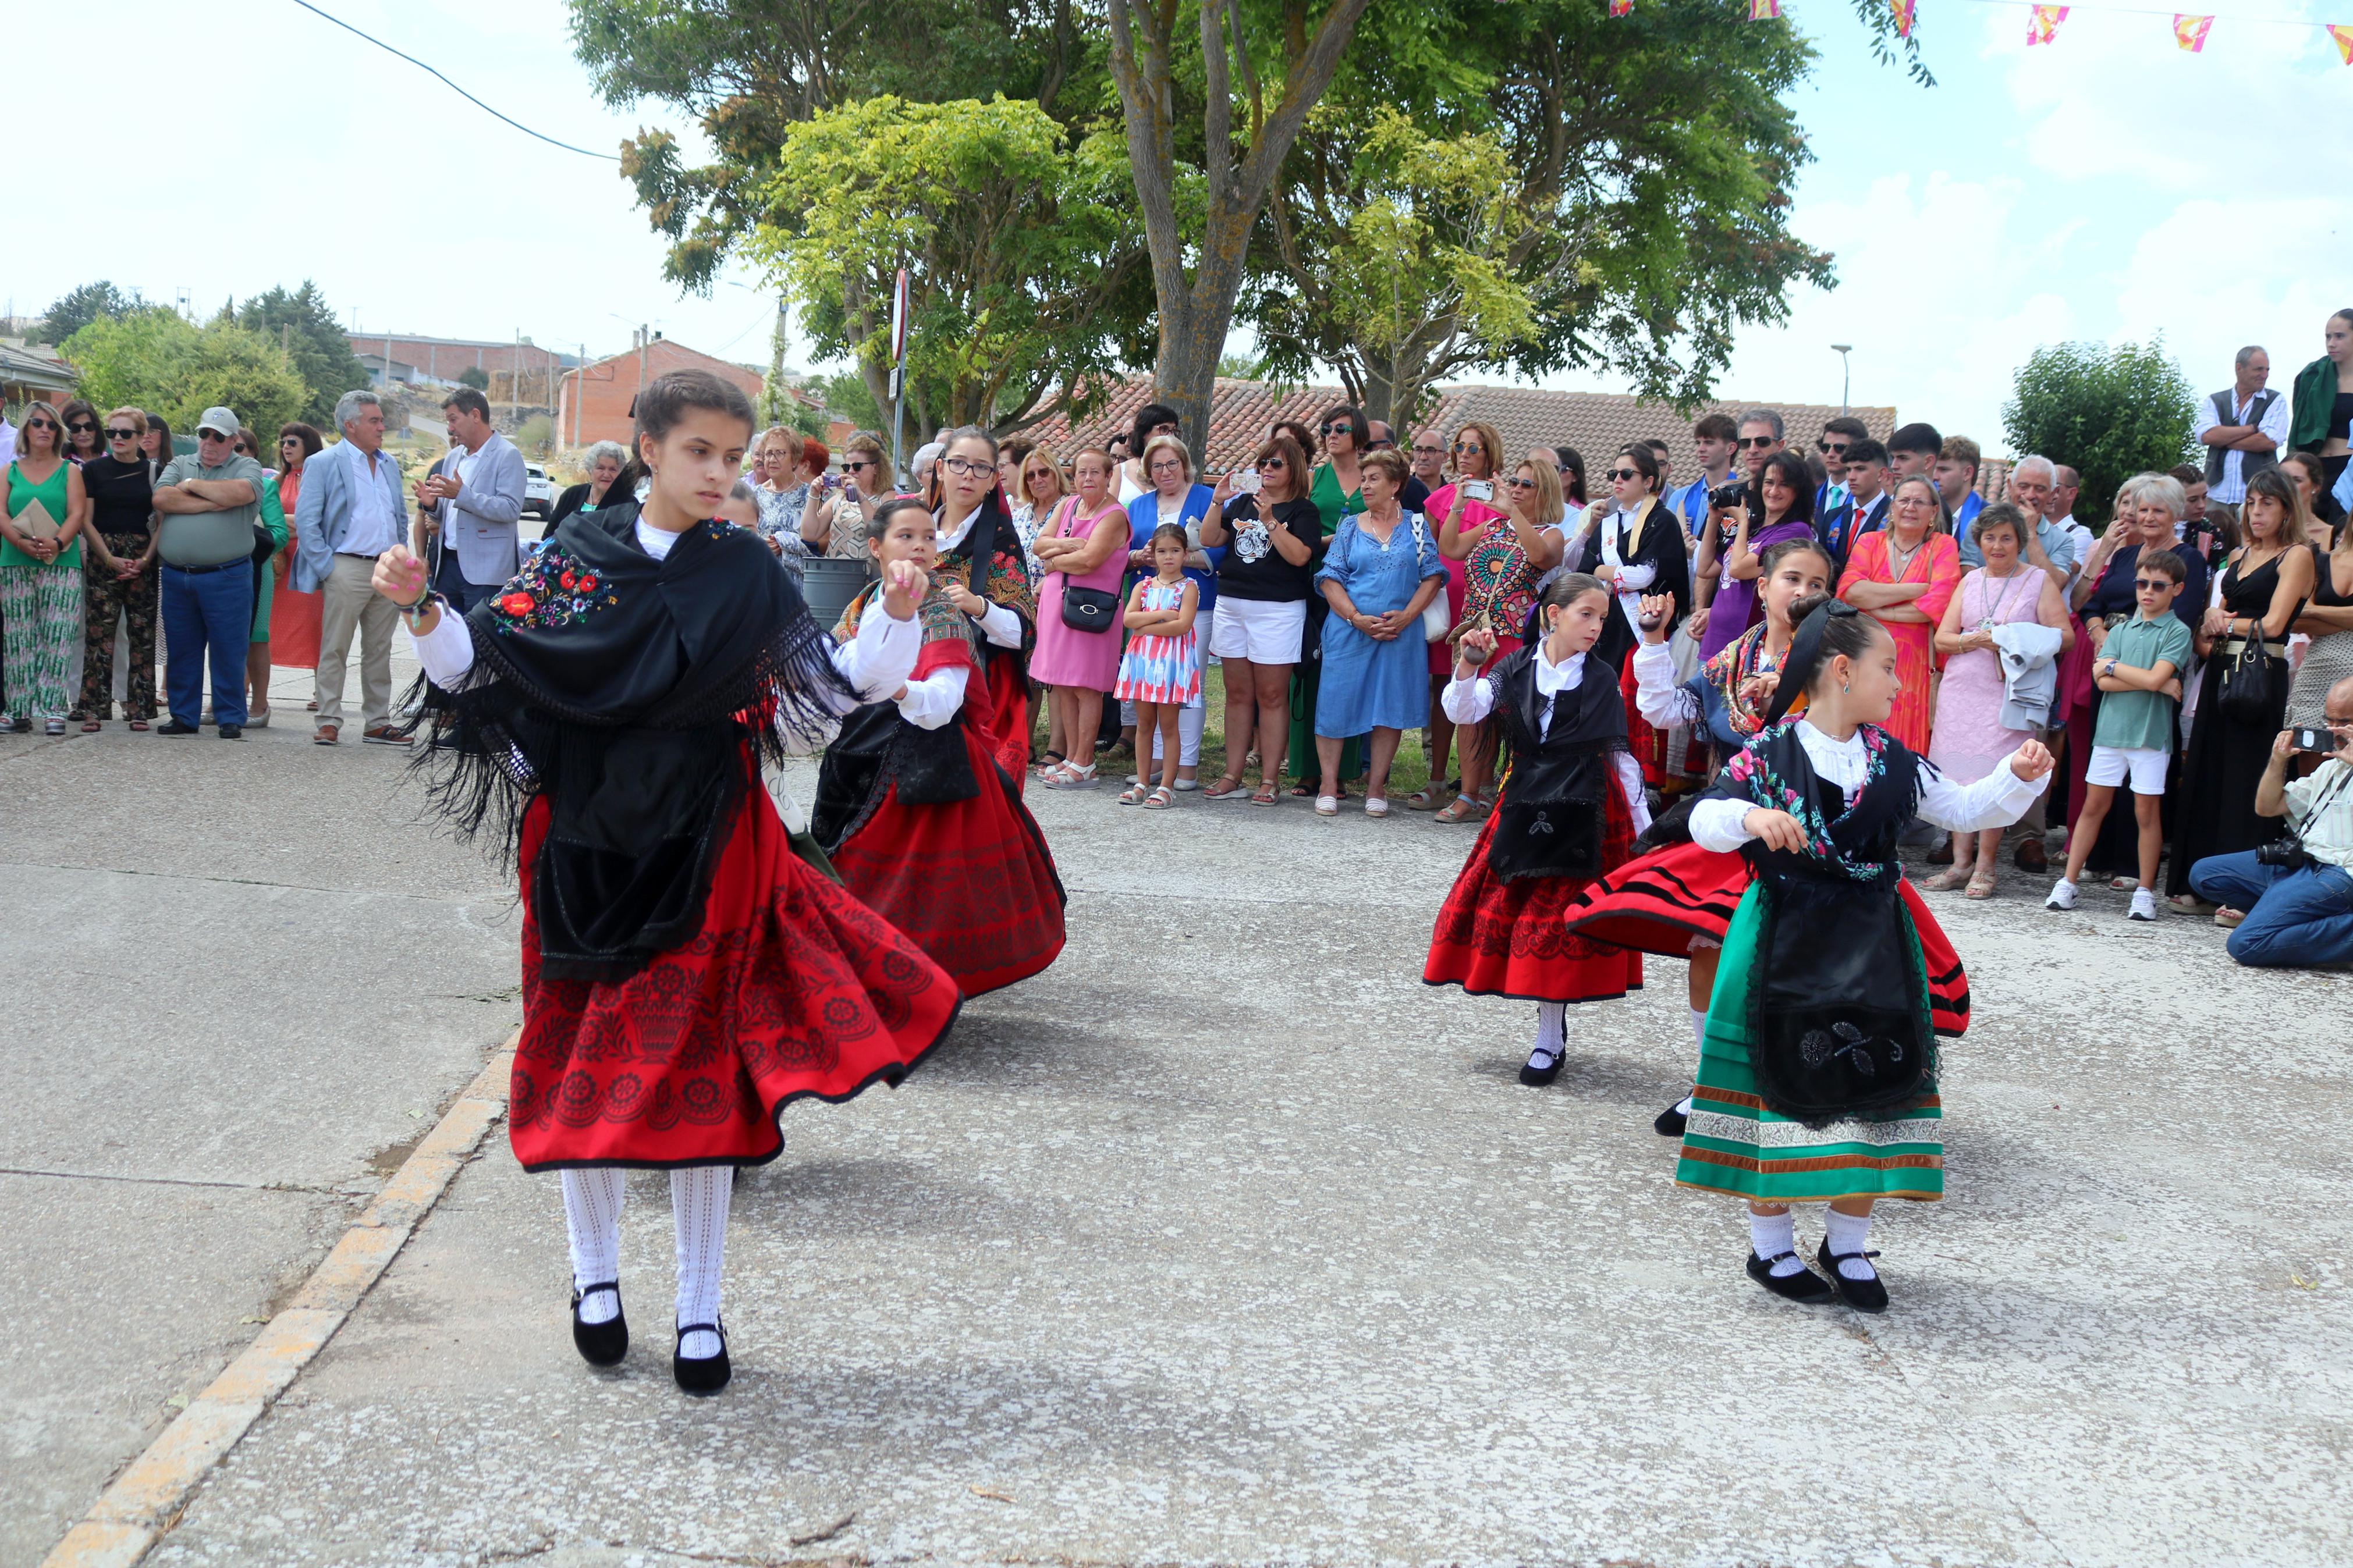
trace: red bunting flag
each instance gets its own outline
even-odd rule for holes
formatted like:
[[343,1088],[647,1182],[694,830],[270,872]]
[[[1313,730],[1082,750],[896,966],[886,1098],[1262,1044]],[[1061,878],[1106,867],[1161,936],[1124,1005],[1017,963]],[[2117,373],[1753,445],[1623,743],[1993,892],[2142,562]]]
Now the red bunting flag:
[[2173,20],[2174,32],[2178,47],[2187,52],[2201,52],[2214,16],[2176,14]]
[[2069,14],[2069,7],[2064,5],[2036,5],[2031,7],[2027,45],[2031,47],[2052,44],[2059,26]]
[[1894,16],[1899,37],[1908,38],[1915,24],[1916,10],[1916,0],[1893,0]]
[[1630,16],[1633,8],[1633,0],[1609,0],[1608,8],[1608,15],[1614,19]]
[[2353,66],[2353,26],[2342,25],[2328,25],[2327,30],[2338,49],[2345,63],[2348,66]]
[[1781,16],[1779,0],[1749,0],[1748,19],[1754,21],[1778,18]]

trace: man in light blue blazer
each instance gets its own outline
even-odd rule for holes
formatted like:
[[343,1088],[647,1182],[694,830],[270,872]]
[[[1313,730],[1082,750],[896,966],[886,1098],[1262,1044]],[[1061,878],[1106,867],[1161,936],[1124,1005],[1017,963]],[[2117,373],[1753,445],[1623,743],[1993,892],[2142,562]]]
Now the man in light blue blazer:
[[372,580],[375,560],[408,535],[407,516],[397,462],[381,449],[386,422],[375,393],[357,390],[343,395],[334,414],[343,439],[306,464],[296,513],[297,546],[292,585],[299,591],[322,593],[320,656],[316,673],[317,744],[337,745],[344,721],[343,696],[353,632],[362,637],[363,740],[368,743],[407,745],[408,738],[391,725],[391,652],[399,612],[394,602],[375,592]]
[[[442,403],[451,447],[438,474],[418,483],[417,538],[411,546],[431,567],[435,587],[461,616],[509,582],[518,567],[518,521],[526,496],[526,466],[520,452],[491,426],[489,401],[480,390],[460,386]],[[430,549],[424,534],[431,529]]]

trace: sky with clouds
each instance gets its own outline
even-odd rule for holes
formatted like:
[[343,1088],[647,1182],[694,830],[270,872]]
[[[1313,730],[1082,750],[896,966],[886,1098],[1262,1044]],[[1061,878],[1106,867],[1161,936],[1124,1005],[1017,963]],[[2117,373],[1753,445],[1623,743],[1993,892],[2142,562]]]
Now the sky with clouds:
[[[2342,18],[2295,9],[2328,0],[2246,0],[2217,18],[2202,54],[2177,48],[2168,11],[2073,9],[2052,47],[2025,48],[2028,6],[2005,0],[1920,0],[1918,35],[1939,85],[1925,89],[1871,60],[1852,11],[1833,0],[1784,0],[1784,14],[1821,52],[1797,106],[1817,157],[1794,191],[1793,226],[1837,258],[1838,287],[1797,294],[1788,324],[1744,332],[1721,389],[1727,397],[1837,403],[1841,387],[1833,342],[1852,343],[1852,395],[2002,447],[1999,413],[2015,367],[2042,342],[2164,338],[2201,390],[2221,386],[2242,342],[2269,346],[2280,384],[2319,352],[2322,321],[2353,300],[2352,215],[2341,173],[2353,166],[2353,76],[2317,22]],[[103,35],[135,46],[93,53],[91,24],[69,7],[42,7],[10,21],[12,121],[55,128],[69,171],[82,148],[93,166],[69,203],[48,206],[19,175],[0,303],[25,313],[95,277],[209,310],[223,299],[311,278],[361,330],[534,341],[595,355],[625,348],[636,321],[723,358],[765,362],[774,307],[745,271],[705,298],[681,298],[660,279],[661,249],[613,165],[529,140],[415,69],[286,0],[111,0]],[[607,151],[639,126],[673,122],[659,105],[607,110],[570,56],[562,0],[322,0],[327,9],[426,61],[527,126],[581,147]],[[170,173],[137,177],[106,167],[129,157]],[[1614,390],[1608,378],[1577,377],[1552,384]]]

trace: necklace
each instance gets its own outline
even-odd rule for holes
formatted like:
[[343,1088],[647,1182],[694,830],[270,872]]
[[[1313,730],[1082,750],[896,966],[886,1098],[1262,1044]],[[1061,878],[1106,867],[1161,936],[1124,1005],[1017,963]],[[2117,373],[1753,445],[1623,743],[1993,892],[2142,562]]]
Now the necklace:
[[1896,542],[1892,531],[1887,537],[1885,550],[1890,568],[1890,582],[1900,582],[1905,577],[1912,561],[1926,544],[1927,536],[1924,534],[1919,543],[1903,549]]
[[2000,623],[2003,613],[2016,592],[2018,584],[2023,579],[2024,571],[2015,564],[2010,574],[1993,580],[2006,584],[2000,599],[1983,606],[1978,625],[1979,630],[1989,631]]

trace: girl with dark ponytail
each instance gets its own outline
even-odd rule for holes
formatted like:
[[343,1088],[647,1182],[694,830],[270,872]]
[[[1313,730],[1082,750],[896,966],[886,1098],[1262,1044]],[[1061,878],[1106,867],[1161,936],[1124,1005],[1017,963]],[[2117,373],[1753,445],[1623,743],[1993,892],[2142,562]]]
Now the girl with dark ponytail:
[[1479,671],[1495,653],[1496,633],[1484,626],[1465,633],[1457,643],[1452,681],[1440,693],[1446,714],[1459,726],[1475,725],[1498,714],[1515,759],[1507,781],[1439,915],[1425,965],[1424,983],[1535,1001],[1539,1008],[1535,1041],[1519,1077],[1539,1088],[1557,1076],[1565,1051],[1565,1009],[1568,1004],[1620,997],[1641,982],[1640,955],[1573,935],[1562,924],[1562,910],[1593,879],[1627,859],[1634,836],[1647,825],[1640,766],[1629,752],[1625,707],[1613,672],[1594,650],[1615,612],[1609,584],[1592,575],[1573,572],[1556,578],[1544,591],[1534,614],[1542,637],[1504,656],[1483,678]]
[[[1896,837],[1915,814],[1958,832],[2014,822],[2043,788],[2053,762],[2042,744],[2029,740],[1987,778],[1967,786],[1948,782],[1883,729],[1901,689],[1894,640],[1876,620],[1835,599],[1814,595],[1792,607],[1799,625],[1759,731],[1689,814],[1689,835],[1702,849],[1742,855],[1754,874],[1725,931],[1677,1174],[1678,1183],[1744,1197],[1750,1206],[1749,1276],[1775,1295],[1805,1302],[1839,1297],[1859,1310],[1883,1311],[1888,1295],[1864,1250],[1873,1203],[1883,1196],[1934,1201],[1944,1193],[1934,1034],[1960,1032],[1936,1017],[1918,910],[1896,856]],[[1817,1276],[1796,1252],[1791,1202],[1830,1203]]]

